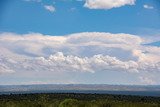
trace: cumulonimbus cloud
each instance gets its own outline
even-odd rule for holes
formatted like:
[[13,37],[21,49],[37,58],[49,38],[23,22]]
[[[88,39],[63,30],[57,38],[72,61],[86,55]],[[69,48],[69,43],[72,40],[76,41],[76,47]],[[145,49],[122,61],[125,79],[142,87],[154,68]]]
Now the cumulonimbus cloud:
[[38,34],[37,33],[21,35],[10,33],[2,33],[0,36],[0,50],[2,51],[0,54],[0,73],[4,73],[20,71],[36,71],[67,72],[93,72],[91,73],[102,71],[110,71],[136,72],[134,73],[143,72],[160,72],[160,48],[155,46],[141,45],[146,42],[144,39],[138,36],[127,34],[122,34],[124,33],[118,34],[105,33],[93,32],[86,32],[84,33],[80,33],[63,36],[53,36]]
[[90,9],[109,9],[116,8],[126,5],[134,5],[136,1],[137,0],[86,0],[85,5],[84,3],[84,7],[86,7]]

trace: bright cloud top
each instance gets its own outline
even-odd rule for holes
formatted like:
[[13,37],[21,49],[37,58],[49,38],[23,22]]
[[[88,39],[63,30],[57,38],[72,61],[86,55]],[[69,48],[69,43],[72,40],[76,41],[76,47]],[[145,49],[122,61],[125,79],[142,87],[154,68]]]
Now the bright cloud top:
[[[21,35],[9,33],[4,33],[0,34],[0,51],[1,49],[0,58],[0,74],[6,73],[27,72],[53,72],[70,73],[68,72],[83,73],[87,72],[90,73],[97,73],[102,71],[109,72],[113,71],[116,72],[121,72],[141,74],[152,73],[160,73],[160,47],[145,45],[145,39],[135,35],[126,34],[120,33],[122,34],[101,33],[97,32],[92,32],[88,33],[86,32],[84,33],[80,33],[63,36],[54,36],[44,35],[36,33]],[[150,78],[148,77],[144,77],[140,75],[139,79],[142,80],[142,78]]]
[[126,5],[134,5],[136,1],[137,0],[86,0],[86,4],[85,2],[84,6],[90,9],[109,9],[116,8]]

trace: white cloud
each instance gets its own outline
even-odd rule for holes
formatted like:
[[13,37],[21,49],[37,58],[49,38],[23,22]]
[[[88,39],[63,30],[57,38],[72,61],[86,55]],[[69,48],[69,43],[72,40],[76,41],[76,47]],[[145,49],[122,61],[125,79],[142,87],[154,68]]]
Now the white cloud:
[[137,0],[86,0],[85,5],[84,3],[84,7],[86,7],[90,9],[109,9],[121,7],[127,5],[134,5],[136,1]]
[[154,9],[154,7],[146,4],[142,6],[146,9]]
[[13,73],[15,72],[11,69],[13,68],[10,68],[4,64],[2,62],[0,65],[0,74],[9,73]]
[[121,34],[102,33],[96,32],[86,32],[84,33],[80,33],[62,36],[57,36],[43,35],[38,33],[34,33],[21,35],[10,33],[4,33],[0,34],[0,74],[5,73],[15,73],[22,72],[26,73],[27,72],[31,73],[38,72],[52,72],[57,73],[55,72],[67,73],[71,72],[78,73],[99,73],[102,71],[109,72],[113,71],[117,72],[136,73],[137,75],[146,74],[146,72],[151,74],[153,73],[155,74],[160,72],[160,47],[145,45],[141,45],[146,43],[145,39],[135,35],[127,34],[119,33]]
[[132,61],[130,61],[124,62],[119,60],[114,57],[99,55],[95,55],[91,57],[79,57],[71,55],[65,56],[64,56],[62,52],[59,52],[49,56],[48,58],[40,57],[29,59],[25,59],[22,61],[17,62],[19,63],[14,64],[13,62],[14,66],[9,62],[8,62],[5,64],[14,70],[14,71],[18,70],[29,71],[41,71],[60,72],[91,72],[93,73],[98,71],[102,71],[107,70],[105,71],[114,70],[119,71],[134,72],[138,72],[137,70],[138,66],[136,62]]
[[42,2],[42,0],[25,0],[23,1],[30,2]]
[[54,6],[50,5],[44,5],[44,8],[49,11],[53,13],[54,11],[55,13],[55,9],[56,10]]
[[[56,8],[52,5],[44,5],[42,2],[42,0],[25,0],[23,1],[30,2],[37,2],[37,3],[42,5],[46,10],[52,13],[56,11]],[[55,3],[54,2],[54,4],[55,4]]]

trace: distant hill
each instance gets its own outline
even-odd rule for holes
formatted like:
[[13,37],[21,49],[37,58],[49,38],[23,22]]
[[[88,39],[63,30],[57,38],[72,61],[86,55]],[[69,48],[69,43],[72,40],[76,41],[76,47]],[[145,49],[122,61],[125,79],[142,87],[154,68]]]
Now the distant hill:
[[115,85],[97,84],[43,84],[39,85],[0,85],[0,92],[1,94],[18,93],[103,93],[120,94],[128,94],[142,95],[144,94],[145,96],[145,93],[152,96],[152,94],[154,94],[158,96],[160,96],[160,86],[158,85],[149,85],[145,86],[135,85]]

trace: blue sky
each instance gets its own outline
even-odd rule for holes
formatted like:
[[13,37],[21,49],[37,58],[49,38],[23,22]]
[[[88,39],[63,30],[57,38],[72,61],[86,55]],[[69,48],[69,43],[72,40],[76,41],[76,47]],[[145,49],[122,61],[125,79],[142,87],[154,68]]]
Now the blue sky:
[[69,83],[78,84],[107,84],[152,85],[160,85],[160,38],[160,0],[82,0],[1,0],[0,3],[0,79],[0,85],[9,84],[71,84]]
[[[119,8],[113,8],[108,10],[106,9],[89,9],[83,6],[86,1],[66,0],[42,0],[42,2],[31,1],[19,0],[15,0],[9,1],[3,0],[1,1],[0,28],[0,32],[12,32],[24,34],[30,32],[36,32],[45,34],[56,35],[62,35],[80,32],[100,32],[123,33],[137,34],[146,35],[146,29],[150,29],[152,31],[159,30],[160,26],[160,13],[157,11],[160,11],[160,6],[159,0],[137,0],[135,5],[130,6],[130,5],[123,6]],[[44,8],[44,5],[51,5],[55,7],[55,12],[51,13]],[[154,7],[154,9],[147,9],[143,7],[145,4]]]

